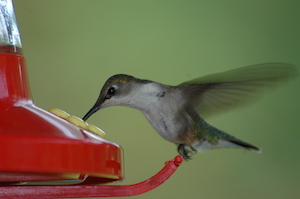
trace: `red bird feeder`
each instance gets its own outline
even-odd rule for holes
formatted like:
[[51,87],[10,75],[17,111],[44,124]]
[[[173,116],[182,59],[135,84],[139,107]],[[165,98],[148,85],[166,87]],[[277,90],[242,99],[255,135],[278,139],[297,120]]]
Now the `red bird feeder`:
[[119,145],[93,133],[34,105],[31,95],[26,72],[25,59],[22,55],[22,46],[11,0],[0,1],[0,102],[0,143],[1,151],[0,174],[0,198],[64,198],[130,196],[146,192],[158,186],[170,177],[183,160],[181,156],[176,156],[173,160],[168,162],[162,170],[150,179],[134,185],[98,185],[123,179],[123,151]]

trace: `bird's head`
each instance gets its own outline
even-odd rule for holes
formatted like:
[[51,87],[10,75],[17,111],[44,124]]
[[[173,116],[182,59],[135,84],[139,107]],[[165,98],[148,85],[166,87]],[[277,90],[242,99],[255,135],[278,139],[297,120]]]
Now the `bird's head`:
[[95,104],[94,105],[83,118],[83,120],[87,120],[92,114],[101,109],[112,106],[129,106],[134,102],[132,94],[132,91],[144,84],[149,83],[152,81],[139,79],[129,75],[122,74],[118,74],[109,78],[105,83],[100,92],[100,94]]

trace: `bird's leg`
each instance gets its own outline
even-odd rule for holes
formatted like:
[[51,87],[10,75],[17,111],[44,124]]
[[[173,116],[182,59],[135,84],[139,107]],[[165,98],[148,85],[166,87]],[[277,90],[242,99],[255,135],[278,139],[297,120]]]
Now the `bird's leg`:
[[186,144],[179,144],[177,149],[179,153],[185,160],[189,160],[192,159],[192,155],[196,152],[197,152],[197,150],[193,148],[193,147]]

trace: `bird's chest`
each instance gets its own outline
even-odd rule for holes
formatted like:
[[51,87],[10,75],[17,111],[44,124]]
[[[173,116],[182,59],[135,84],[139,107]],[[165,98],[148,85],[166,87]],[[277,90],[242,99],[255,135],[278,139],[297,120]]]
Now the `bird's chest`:
[[182,130],[184,126],[184,122],[181,122],[178,118],[178,110],[180,110],[181,104],[180,96],[175,92],[171,92],[170,89],[156,85],[147,85],[147,87],[143,87],[142,91],[143,93],[143,99],[140,97],[137,103],[134,103],[137,109],[141,110],[144,115],[156,131],[165,139],[171,142],[178,143],[178,135]]
[[172,106],[171,108],[170,106],[166,104],[162,107],[156,107],[151,110],[143,113],[149,122],[158,133],[165,139],[171,142],[177,142],[177,138],[182,129],[184,124],[181,123],[176,116],[176,115],[172,110]]

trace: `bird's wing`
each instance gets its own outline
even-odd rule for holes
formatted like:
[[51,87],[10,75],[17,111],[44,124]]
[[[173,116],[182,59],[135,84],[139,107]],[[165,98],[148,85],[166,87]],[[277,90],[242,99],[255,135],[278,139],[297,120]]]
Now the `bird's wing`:
[[279,84],[288,80],[297,75],[298,71],[298,67],[294,65],[285,63],[268,63],[264,64],[261,64],[244,67],[228,71],[205,76],[183,83],[178,86],[177,87],[185,98],[188,105],[192,104],[197,110],[201,116],[206,117],[219,112],[225,111],[253,102],[259,96],[258,94],[269,88],[275,87]]

